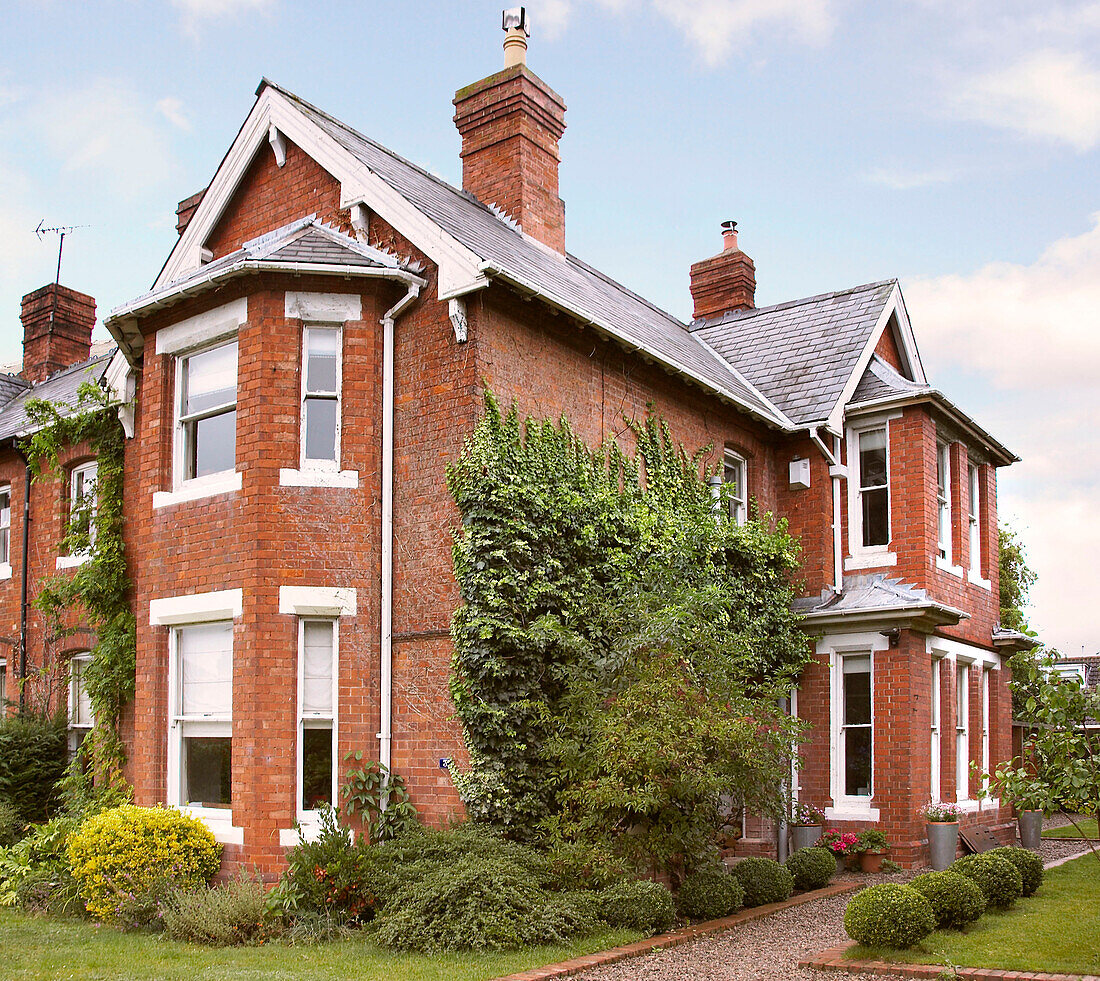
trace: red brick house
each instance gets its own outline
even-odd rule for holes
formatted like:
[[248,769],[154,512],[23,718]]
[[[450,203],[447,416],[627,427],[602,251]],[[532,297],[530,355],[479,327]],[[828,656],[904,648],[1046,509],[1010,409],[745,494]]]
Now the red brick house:
[[[234,857],[274,872],[299,820],[307,825],[336,790],[345,752],[360,749],[404,775],[423,818],[439,823],[462,811],[441,760],[463,757],[462,737],[448,702],[449,623],[460,597],[450,567],[450,531],[458,518],[443,477],[480,415],[483,385],[539,417],[564,413],[586,439],[627,438],[621,421],[655,406],[688,448],[711,444],[735,490],[734,520],[744,520],[750,500],[787,519],[804,548],[805,625],[818,659],[805,673],[794,709],[814,725],[797,780],[800,798],[826,807],[831,825],[883,828],[902,862],[920,861],[927,842],[917,810],[930,796],[963,803],[970,820],[1007,828],[1008,809],[977,803],[967,763],[1008,757],[1011,719],[1004,656],[1021,638],[998,627],[996,470],[1016,457],[928,383],[898,283],[889,281],[763,308],[754,306],[755,269],[727,222],[721,253],[691,267],[695,320],[684,324],[566,252],[564,210],[557,179],[565,102],[523,64],[524,37],[512,31],[508,68],[457,92],[455,121],[462,136],[463,188],[453,188],[268,80],[208,187],[179,205],[178,240],[151,290],[111,313],[105,323],[120,348],[109,368],[113,386],[137,392],[127,456],[127,534],[138,624],[137,695],[128,724],[129,767],[138,803],[182,806],[205,818]],[[11,442],[19,430],[3,422],[2,479],[8,481],[11,543],[20,536],[22,478]],[[745,851],[774,849],[774,831],[750,824]],[[18,410],[26,385],[14,380],[0,423]],[[52,526],[34,526],[35,549],[47,551]]]

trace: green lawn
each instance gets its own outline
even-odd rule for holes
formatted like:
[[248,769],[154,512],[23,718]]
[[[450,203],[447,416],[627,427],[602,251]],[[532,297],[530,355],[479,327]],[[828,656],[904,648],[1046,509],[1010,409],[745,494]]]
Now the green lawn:
[[381,949],[367,937],[322,945],[289,947],[278,943],[256,948],[213,949],[186,945],[143,934],[124,934],[108,927],[96,927],[80,921],[39,918],[0,909],[0,975],[11,981],[111,980],[218,981],[225,979],[258,979],[278,981],[285,979],[380,981],[470,981],[493,978],[638,940],[640,934],[619,930],[594,935],[567,947],[555,946],[529,949],[517,952],[430,956],[392,953]]
[[1077,820],[1077,828],[1073,824],[1062,827],[1044,830],[1042,834],[1043,838],[1079,838],[1083,833],[1085,837],[1094,839],[1098,838],[1097,822],[1095,818]]
[[1019,900],[1011,910],[1003,913],[987,913],[965,931],[938,931],[910,950],[898,951],[856,946],[845,953],[847,958],[879,958],[896,962],[925,963],[1010,970],[1079,974],[1100,974],[1100,863],[1091,854],[1047,871],[1043,884],[1033,897]]

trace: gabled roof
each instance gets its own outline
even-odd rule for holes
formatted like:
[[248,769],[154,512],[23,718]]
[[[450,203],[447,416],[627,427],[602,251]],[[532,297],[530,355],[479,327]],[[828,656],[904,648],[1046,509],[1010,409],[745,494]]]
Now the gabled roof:
[[30,399],[42,399],[76,408],[79,388],[85,382],[100,383],[113,355],[113,351],[76,365],[55,374],[45,381],[23,390],[0,409],[0,441],[27,435],[37,430],[27,415],[25,407]]
[[764,307],[732,312],[710,321],[699,321],[692,325],[693,334],[705,340],[799,426],[822,424],[829,419],[897,288],[895,279]]
[[892,366],[876,354],[871,359],[851,398],[851,403],[856,404],[901,393],[932,392],[930,386],[914,382],[903,376]]

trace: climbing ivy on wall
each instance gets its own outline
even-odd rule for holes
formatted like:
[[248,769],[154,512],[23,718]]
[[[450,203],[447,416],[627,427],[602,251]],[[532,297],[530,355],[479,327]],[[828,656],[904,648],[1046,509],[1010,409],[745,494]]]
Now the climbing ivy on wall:
[[[777,708],[810,655],[791,606],[799,550],[782,523],[765,514],[742,527],[718,517],[702,465],[709,449],[689,454],[675,442],[667,424],[652,413],[643,423],[629,423],[638,449],[627,455],[612,440],[590,451],[566,421],[521,419],[515,407],[505,414],[488,392],[483,417],[448,473],[448,485],[463,517],[454,539],[453,560],[462,602],[452,621],[454,652],[451,690],[470,756],[469,768],[451,771],[471,818],[507,827],[517,838],[544,835],[568,822],[576,835],[652,827],[659,839],[668,795],[682,794],[671,809],[691,814],[672,839],[647,841],[650,852],[679,847],[716,818],[712,807],[724,792],[768,810],[781,807],[781,788],[799,726]],[[704,755],[694,768],[708,778],[676,790],[665,768],[687,748]],[[611,795],[627,771],[643,774],[639,786]],[[646,727],[652,738],[630,747],[631,733]],[[631,725],[631,712],[649,723]]]
[[22,444],[35,480],[61,473],[59,455],[74,445],[86,442],[97,462],[96,505],[71,508],[61,546],[70,555],[87,554],[89,559],[71,571],[62,571],[44,580],[33,603],[44,615],[51,635],[61,638],[76,631],[82,621],[98,635],[82,679],[94,712],[95,728],[84,742],[72,773],[89,775],[100,786],[122,782],[121,769],[126,754],[117,727],[123,706],[134,697],[136,644],[135,619],[130,605],[131,585],[124,552],[123,529],[124,435],[110,393],[92,382],[80,385],[76,407],[36,399],[28,400],[25,411],[39,429]]

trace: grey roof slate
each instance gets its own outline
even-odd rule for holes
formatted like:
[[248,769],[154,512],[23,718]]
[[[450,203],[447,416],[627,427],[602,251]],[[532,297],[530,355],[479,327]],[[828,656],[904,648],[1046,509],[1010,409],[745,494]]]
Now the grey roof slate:
[[730,313],[710,321],[700,321],[692,326],[693,333],[705,339],[723,358],[736,365],[744,377],[800,426],[824,421],[835,406],[897,282],[890,280],[770,306]]
[[785,429],[790,425],[739,373],[690,333],[686,325],[573,256],[563,256],[522,234],[513,221],[500,216],[468,193],[456,189],[265,78],[263,85],[272,87],[297,106],[316,125],[466,248],[494,267],[553,296],[625,342],[649,348],[676,367],[685,368],[717,390]]
[[894,609],[905,606],[918,606],[929,602],[927,591],[896,579],[888,578],[882,574],[844,576],[843,592],[839,597],[827,590],[819,597],[798,598],[793,605],[798,612],[807,613],[828,610],[832,612],[846,612],[869,611],[879,609]]
[[30,387],[30,382],[14,374],[9,374],[5,373],[0,375],[0,406],[4,405]]
[[35,429],[26,413],[25,406],[30,399],[42,399],[75,407],[77,403],[77,395],[80,385],[88,381],[100,383],[113,355],[113,351],[56,373],[47,380],[22,391],[0,409],[0,440],[26,435]]
[[873,355],[861,379],[853,393],[850,403],[855,404],[900,394],[910,394],[916,392],[932,392],[931,387],[910,381],[877,355]]

